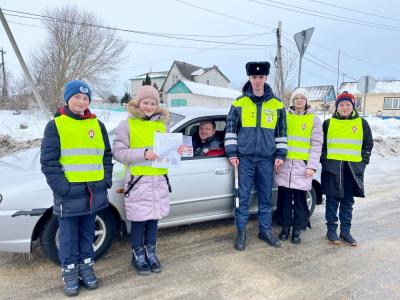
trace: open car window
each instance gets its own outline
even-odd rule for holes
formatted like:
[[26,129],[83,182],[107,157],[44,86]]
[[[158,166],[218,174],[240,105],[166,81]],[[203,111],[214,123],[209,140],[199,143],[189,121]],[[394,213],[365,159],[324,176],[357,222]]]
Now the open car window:
[[[195,119],[188,122],[174,132],[181,132],[183,135],[192,137],[192,143],[194,143],[195,139],[199,139],[199,127],[201,121],[214,121],[216,124],[216,135],[221,142],[221,146],[223,149],[223,143],[225,134],[226,120],[226,116],[220,116],[216,117],[215,116],[211,117],[204,117]],[[213,156],[201,156],[187,157],[183,157],[182,160],[205,159],[213,158],[217,157],[226,156],[224,155],[217,155]]]

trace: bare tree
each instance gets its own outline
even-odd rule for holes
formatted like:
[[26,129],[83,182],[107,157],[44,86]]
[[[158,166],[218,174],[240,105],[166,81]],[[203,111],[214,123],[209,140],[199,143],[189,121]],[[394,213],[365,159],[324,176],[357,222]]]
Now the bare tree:
[[[287,104],[290,97],[291,92],[294,87],[294,72],[296,68],[297,57],[292,50],[290,51],[283,47],[282,52],[283,78],[284,92],[284,97],[283,101]],[[275,92],[279,90],[279,79],[277,76],[277,71],[275,67],[272,66],[268,81],[272,87]],[[275,56],[270,54],[272,64],[274,66]]]
[[101,21],[89,12],[81,10],[74,6],[66,6],[47,10],[45,14],[52,17],[43,21],[48,33],[47,40],[35,51],[32,65],[35,78],[50,109],[54,111],[62,102],[63,85],[69,80],[80,79],[87,81],[100,95],[110,88],[116,71],[125,58],[124,53],[126,42],[120,40],[115,31],[93,25],[102,25]]

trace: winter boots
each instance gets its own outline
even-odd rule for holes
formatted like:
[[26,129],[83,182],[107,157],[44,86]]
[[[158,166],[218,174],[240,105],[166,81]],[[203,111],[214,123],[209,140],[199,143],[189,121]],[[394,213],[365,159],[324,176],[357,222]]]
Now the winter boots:
[[234,248],[240,251],[244,250],[245,249],[246,241],[246,230],[238,230],[236,240],[234,244]]
[[339,238],[337,234],[336,229],[330,229],[328,228],[327,234],[327,238],[330,243],[335,244],[339,244]]
[[286,226],[283,226],[281,231],[279,235],[279,239],[282,241],[284,241],[288,240],[288,239],[290,235],[290,227]]
[[281,247],[281,244],[278,238],[277,238],[270,232],[261,232],[258,234],[258,238],[264,241],[269,245],[273,247],[277,248]]
[[79,268],[76,264],[71,264],[66,267],[62,269],[62,277],[64,284],[64,294],[67,296],[73,296],[78,295],[79,291]]
[[86,288],[90,290],[96,289],[98,286],[98,282],[95,273],[93,269],[93,265],[94,263],[92,259],[88,258],[87,257],[82,264],[79,264],[79,273],[80,281],[83,285]]
[[134,268],[137,274],[143,275],[147,275],[151,274],[151,269],[146,258],[145,252],[145,248],[142,246],[134,248],[133,249],[133,254],[131,264]]
[[301,229],[295,228],[294,227],[292,233],[291,242],[294,244],[300,244],[301,242]]
[[146,245],[146,259],[150,268],[152,273],[153,272],[158,273],[162,271],[162,268],[159,260],[156,255],[156,245]]
[[340,233],[340,237],[346,244],[351,246],[355,246],[357,245],[357,241],[353,238],[349,231],[341,231]]

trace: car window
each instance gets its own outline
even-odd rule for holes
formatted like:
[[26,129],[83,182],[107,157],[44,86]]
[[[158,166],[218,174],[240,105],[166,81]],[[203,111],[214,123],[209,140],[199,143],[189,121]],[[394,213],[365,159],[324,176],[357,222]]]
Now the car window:
[[[216,124],[216,134],[219,139],[221,142],[221,148],[223,148],[223,143],[225,134],[226,120],[225,118],[221,118],[221,117],[214,119],[210,117],[208,118],[202,118],[188,123],[184,126],[180,128],[179,132],[181,132],[186,136],[190,136],[192,139],[193,147],[199,140],[199,130],[200,122],[203,121],[214,121]],[[196,156],[188,158],[182,158],[182,160],[204,159],[216,157],[225,156],[226,155],[216,155],[214,156]]]

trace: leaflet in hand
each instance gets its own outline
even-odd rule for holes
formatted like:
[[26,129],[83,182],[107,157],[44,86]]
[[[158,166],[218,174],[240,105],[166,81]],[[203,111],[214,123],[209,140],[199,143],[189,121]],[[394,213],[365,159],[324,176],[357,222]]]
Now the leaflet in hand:
[[158,155],[158,158],[152,162],[152,167],[161,168],[178,168],[180,165],[180,157],[178,152],[178,148],[182,143],[182,133],[163,133],[155,132],[154,145],[153,151]]

